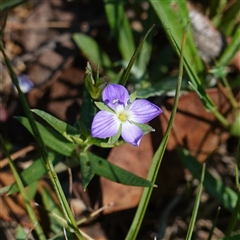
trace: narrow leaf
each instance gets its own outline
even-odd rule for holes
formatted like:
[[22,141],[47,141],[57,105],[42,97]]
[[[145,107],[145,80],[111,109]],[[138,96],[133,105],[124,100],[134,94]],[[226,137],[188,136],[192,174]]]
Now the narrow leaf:
[[[189,20],[188,12],[186,4],[186,0],[182,1],[168,0],[160,1],[162,0],[150,0],[150,2],[162,24],[171,43],[174,47],[173,43],[171,39],[174,38],[178,47],[177,53],[180,54],[180,49],[181,43],[185,28]],[[186,41],[186,45],[184,51],[184,56],[192,67],[194,71],[199,74],[203,71],[203,64],[197,52],[196,46],[193,39],[193,35],[191,29],[189,29],[189,33],[188,38]]]
[[95,173],[94,169],[91,165],[91,163],[87,154],[83,153],[81,153],[79,158],[80,162],[82,178],[82,185],[84,190],[85,190],[92,179],[94,177]]
[[[204,182],[204,186],[209,193],[210,194],[218,200],[224,207],[230,211],[233,211],[237,203],[237,199],[238,199],[237,193],[227,186],[221,181],[216,179],[207,171],[206,170]],[[201,166],[200,164],[196,159],[195,157],[191,156],[189,152],[188,151],[184,149],[178,148],[178,152],[180,156],[182,163],[183,161],[184,166],[190,170],[194,177],[200,180],[201,173],[200,168],[201,170]]]
[[112,181],[123,184],[128,185],[134,186],[149,187],[154,187],[154,184],[149,181],[134,174],[113,164],[105,159],[104,159],[89,152],[82,152],[80,155],[80,162],[81,164],[81,160],[82,157],[86,163],[84,167],[88,166],[88,171],[90,178],[94,172],[96,175],[102,176]]
[[143,38],[139,44],[137,48],[131,58],[129,63],[127,67],[123,73],[123,75],[121,77],[120,84],[124,85],[122,86],[126,85],[126,83],[128,79],[132,68],[137,57],[138,56],[142,46],[143,46],[144,43],[147,37],[153,28],[155,26],[153,25],[148,31]]
[[73,143],[77,143],[80,144],[84,141],[80,138],[80,133],[78,129],[60,120],[46,112],[36,109],[32,109],[31,111],[33,112],[43,119],[52,127],[63,136],[68,140]]
[[94,102],[97,107],[101,110],[103,110],[114,113],[113,110],[112,110],[106,105],[102,102]]
[[91,62],[95,63],[95,64],[100,66],[104,71],[109,79],[113,79],[116,75],[111,69],[112,67],[112,63],[108,55],[101,49],[96,41],[92,38],[83,34],[79,33],[75,33],[74,35],[73,33],[73,38],[77,45]]
[[114,1],[104,0],[105,5],[105,10],[109,25],[116,40],[123,59],[129,61],[133,53],[135,48],[134,41],[131,29],[128,18],[127,17],[124,10],[124,6],[122,2]]
[[[27,186],[34,182],[38,181],[40,179],[47,173],[46,170],[45,165],[42,159],[43,158],[37,158],[32,164],[32,165],[27,168],[20,173],[21,178],[23,182],[24,186]],[[48,153],[48,157],[51,162],[52,160],[53,165],[55,165],[62,160],[62,156],[49,151]],[[16,183],[14,183],[8,186],[9,192],[6,188],[6,191],[2,191],[2,188],[0,191],[1,195],[2,194],[8,191],[8,194],[12,194],[18,192],[19,190]]]
[[[75,152],[76,145],[68,141],[61,135],[54,130],[48,128],[39,123],[36,122],[37,126],[46,146],[47,146],[53,150],[65,156],[72,156]],[[27,118],[23,117],[15,117],[19,122],[27,128],[30,133],[32,133],[32,131],[31,127]]]
[[3,0],[2,2],[1,0],[0,7],[0,12],[8,10],[17,6],[24,3],[30,1],[28,0],[10,0],[12,1],[8,0]]
[[198,191],[195,202],[194,207],[191,218],[187,234],[186,239],[187,240],[191,240],[194,228],[196,221],[198,211],[200,203],[202,190],[203,188],[203,183],[205,175],[205,171],[206,165],[204,162],[202,167],[200,181],[199,185],[198,190]]

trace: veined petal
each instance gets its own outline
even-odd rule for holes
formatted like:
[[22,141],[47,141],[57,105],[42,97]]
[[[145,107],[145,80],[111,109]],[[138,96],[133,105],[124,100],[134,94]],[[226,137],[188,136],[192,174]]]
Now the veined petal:
[[104,103],[112,109],[116,111],[117,111],[118,108],[124,109],[128,102],[129,98],[129,94],[126,88],[121,85],[117,84],[110,84],[103,90],[102,94],[102,98]]
[[139,146],[141,139],[143,135],[143,133],[141,129],[137,126],[135,124],[128,122],[124,122],[126,123],[122,124],[122,131],[121,135],[123,139],[127,142],[136,146]]
[[129,112],[131,112],[131,114],[129,120],[131,120],[137,123],[146,123],[148,122],[159,115],[162,111],[159,107],[146,100],[135,100],[131,105],[129,108]]
[[105,138],[107,138],[115,135],[118,131],[120,126],[120,122],[118,121],[117,120],[115,114],[112,113],[107,111],[102,110],[96,114],[93,120],[91,129],[92,137]]

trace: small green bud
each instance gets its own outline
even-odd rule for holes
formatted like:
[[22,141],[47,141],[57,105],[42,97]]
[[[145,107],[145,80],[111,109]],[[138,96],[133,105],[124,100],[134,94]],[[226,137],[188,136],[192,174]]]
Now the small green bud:
[[231,124],[230,129],[230,131],[231,135],[235,136],[240,137],[240,112],[237,112],[236,115],[235,121]]
[[102,90],[104,89],[107,83],[106,79],[104,78],[99,78],[99,68],[97,68],[96,79],[96,81],[93,77],[93,72],[90,64],[88,62],[87,65],[84,78],[84,82],[85,86],[89,93],[92,99],[97,100],[100,98]]

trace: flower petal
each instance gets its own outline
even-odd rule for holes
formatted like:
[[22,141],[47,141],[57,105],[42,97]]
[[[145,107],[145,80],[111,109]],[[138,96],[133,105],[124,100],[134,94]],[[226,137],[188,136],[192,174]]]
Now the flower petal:
[[146,123],[148,122],[159,115],[162,111],[159,107],[146,100],[135,100],[131,105],[129,109],[129,112],[131,112],[131,115],[129,119],[137,123]]
[[139,146],[141,139],[143,135],[143,133],[141,129],[137,126],[135,124],[128,122],[124,122],[126,123],[122,124],[122,131],[121,135],[123,139],[127,142],[136,146]]
[[117,120],[115,114],[111,113],[112,112],[104,111],[105,110],[98,112],[95,116],[93,120],[91,129],[92,137],[105,138],[107,138],[115,135],[118,131],[120,126],[120,122],[118,121]]
[[109,84],[103,91],[102,96],[103,102],[112,109],[116,111],[119,107],[120,108],[124,109],[128,102],[129,98],[129,94],[126,88],[121,85],[117,84]]

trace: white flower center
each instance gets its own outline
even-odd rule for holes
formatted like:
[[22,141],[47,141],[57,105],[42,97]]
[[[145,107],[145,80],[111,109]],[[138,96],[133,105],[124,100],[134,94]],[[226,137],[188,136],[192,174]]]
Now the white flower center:
[[118,113],[117,114],[118,119],[122,122],[126,122],[127,121],[129,117],[129,113],[126,111],[122,111]]

